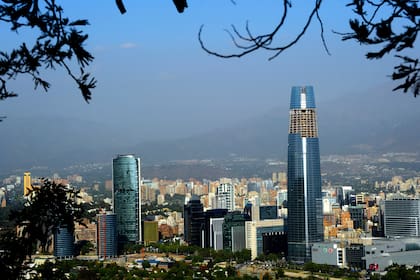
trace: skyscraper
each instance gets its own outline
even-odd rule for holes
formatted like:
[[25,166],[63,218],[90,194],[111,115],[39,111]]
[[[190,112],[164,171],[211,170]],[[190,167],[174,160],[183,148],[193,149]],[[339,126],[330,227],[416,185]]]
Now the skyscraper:
[[24,181],[23,179],[24,185],[24,196],[27,196],[32,189],[31,182],[31,173],[29,172],[25,172],[24,175]]
[[110,213],[102,214],[97,215],[97,253],[98,257],[102,258],[117,257],[117,246],[118,242],[117,239],[116,218],[116,214]]
[[290,113],[289,133],[288,138],[288,178],[287,182],[288,188],[288,199],[287,203],[288,211],[288,220],[287,224],[288,236],[288,259],[295,262],[305,262],[311,260],[311,247],[314,242],[319,242],[323,241],[323,224],[322,201],[319,145],[318,132],[316,118],[315,102],[313,89],[310,85],[305,87],[293,87],[291,92]]
[[137,158],[133,155],[118,155],[113,161],[113,208],[116,215],[116,222],[118,238],[118,247],[120,251],[126,243],[141,243],[141,196],[140,189],[141,183],[140,158]]
[[54,232],[54,256],[60,259],[72,259],[74,255],[74,237],[73,232],[70,231],[67,226],[59,226]]
[[420,199],[403,198],[389,200],[384,200],[384,222],[385,236],[392,237],[400,236],[407,237],[420,237]]
[[189,245],[193,245],[197,246],[204,247],[204,236],[202,236],[202,230],[204,227],[204,218],[205,218],[203,209],[203,205],[198,197],[193,196],[191,200],[186,204],[184,206],[184,239]]
[[229,183],[221,183],[217,188],[216,196],[217,206],[218,209],[228,209],[228,211],[233,211],[235,210],[234,189],[233,185]]

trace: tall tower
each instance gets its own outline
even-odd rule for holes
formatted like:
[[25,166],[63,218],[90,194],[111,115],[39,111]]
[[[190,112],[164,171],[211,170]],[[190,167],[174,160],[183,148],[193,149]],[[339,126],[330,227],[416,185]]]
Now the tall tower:
[[24,175],[24,181],[23,179],[24,187],[24,196],[27,196],[32,189],[31,182],[31,173],[29,172],[25,172]]
[[287,224],[288,234],[288,259],[295,262],[305,262],[311,260],[311,247],[314,242],[319,242],[323,241],[323,224],[322,201],[319,144],[314,95],[312,86],[304,87],[293,87],[291,92],[290,113],[289,133],[288,138],[288,178],[287,182],[288,188],[287,196],[288,220]]
[[235,210],[234,189],[233,185],[229,183],[222,183],[217,187],[216,198],[217,204],[217,208],[222,209],[228,209],[228,211],[233,211]]
[[117,247],[118,241],[117,241],[116,218],[116,214],[110,213],[97,214],[97,253],[98,257],[103,258],[116,257],[118,248]]
[[184,205],[184,239],[189,245],[193,245],[203,247],[204,239],[201,232],[204,225],[204,217],[203,205],[198,197],[193,196],[191,200]]
[[140,189],[141,183],[140,158],[137,158],[133,155],[119,155],[113,159],[113,210],[116,215],[116,223],[119,247],[120,252],[124,245],[128,243],[141,243],[141,196]]

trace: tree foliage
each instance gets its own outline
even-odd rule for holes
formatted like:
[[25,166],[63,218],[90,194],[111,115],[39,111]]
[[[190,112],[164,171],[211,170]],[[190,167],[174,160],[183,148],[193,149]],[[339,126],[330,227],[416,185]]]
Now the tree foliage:
[[82,223],[84,213],[84,209],[83,205],[77,203],[76,199],[78,198],[79,191],[61,184],[58,184],[50,180],[44,179],[41,186],[33,189],[30,193],[24,208],[19,211],[12,212],[11,217],[15,222],[17,226],[22,229],[22,236],[33,242],[39,242],[43,251],[45,251],[50,243],[50,238],[56,229],[61,226],[66,226],[70,232],[74,232],[74,222]]
[[[66,225],[68,229],[72,232],[74,231],[74,222],[81,222],[84,215],[84,207],[75,203],[78,196],[78,191],[66,186],[44,179],[40,187],[34,187],[28,196],[26,201],[22,208],[13,209],[10,214],[10,219],[15,225],[9,230],[3,230],[0,239],[0,270],[4,279],[19,279],[23,270],[26,269],[24,262],[27,257],[32,255],[38,244],[44,252],[50,243],[50,239],[55,229],[62,225]],[[62,279],[62,275],[49,270],[51,264],[41,268],[43,274],[50,273],[52,278],[41,278],[44,279]],[[15,229],[18,228],[18,235]]]
[[[64,9],[54,0],[2,0],[0,6],[0,22],[6,23],[12,32],[19,32],[23,30],[30,30],[37,36],[33,44],[25,42],[10,51],[0,51],[0,100],[16,96],[16,92],[8,87],[8,81],[23,75],[27,75],[32,78],[35,88],[42,87],[46,92],[51,85],[41,74],[45,68],[53,70],[59,68],[64,69],[70,77],[76,84],[87,103],[91,99],[92,91],[96,86],[96,79],[87,72],[87,68],[94,58],[84,47],[89,36],[82,31],[83,26],[88,25],[88,21],[84,19],[71,20],[64,16]],[[367,59],[380,59],[386,55],[393,54],[401,60],[401,64],[395,66],[391,78],[400,81],[399,85],[393,89],[406,92],[411,89],[415,97],[420,93],[419,59],[406,54],[407,50],[413,48],[416,41],[420,26],[420,11],[417,0],[348,0],[346,5],[354,11],[355,18],[349,20],[350,32],[340,33],[343,40],[355,40],[361,44],[376,47],[377,51],[371,51],[366,54]],[[279,40],[280,34],[284,29],[290,17],[289,12],[292,8],[292,0],[282,0],[279,10],[279,20],[270,32],[260,34],[251,30],[248,22],[243,33],[234,24],[228,32],[234,46],[239,50],[235,53],[227,54],[209,49],[204,42],[203,25],[199,31],[198,38],[202,48],[208,53],[223,58],[241,57],[257,51],[263,50],[273,53],[268,59],[273,59],[298,43],[306,33],[311,25],[320,24],[320,37],[327,53],[329,53],[324,37],[324,27],[320,12],[324,1],[320,0],[307,1],[311,6],[311,10],[307,17],[302,17],[301,30],[291,36],[290,40],[285,41]],[[181,13],[188,7],[186,0],[173,0],[177,11]],[[127,11],[122,0],[116,0],[116,5],[123,15]],[[71,63],[72,59],[77,62],[78,68]]]
[[[91,98],[91,91],[96,85],[96,80],[90,74],[85,71],[86,67],[92,62],[93,56],[83,47],[89,35],[82,32],[81,27],[88,25],[88,21],[79,19],[75,20],[71,20],[64,16],[64,9],[53,0],[14,0],[16,1],[3,0],[0,6],[0,21],[9,24],[11,32],[20,32],[26,29],[31,30],[33,34],[37,34],[34,44],[29,45],[29,42],[24,42],[19,46],[9,52],[4,51],[0,51],[0,100],[12,97],[17,96],[17,93],[7,87],[7,81],[22,75],[28,75],[32,78],[35,88],[42,87],[46,92],[49,88],[50,84],[46,79],[41,76],[41,70],[46,69],[54,70],[57,68],[64,68],[68,74],[76,83],[84,98],[88,103]],[[76,60],[80,68],[79,74],[76,74],[70,63],[72,59]]]
[[[343,33],[335,32],[341,35],[343,40],[355,40],[361,44],[376,47],[377,50],[366,53],[367,59],[379,59],[389,54],[393,54],[403,62],[395,66],[391,76],[393,80],[397,80],[401,82],[394,90],[402,90],[406,92],[411,89],[415,98],[419,94],[420,86],[420,72],[419,59],[403,53],[409,49],[413,49],[420,27],[420,9],[418,5],[418,0],[352,0],[346,5],[352,8],[355,18],[349,20],[350,32]],[[320,36],[325,49],[329,53],[324,37],[324,30],[323,23],[320,13],[323,1],[317,0],[308,1],[312,6],[310,13],[303,21],[301,30],[294,35],[287,41],[279,40],[280,32],[284,30],[287,21],[290,17],[289,12],[292,7],[292,0],[283,0],[278,23],[270,32],[261,34],[251,31],[251,27],[246,23],[244,32],[240,32],[234,24],[227,32],[238,51],[235,53],[227,54],[209,49],[204,43],[203,34],[203,25],[200,29],[198,37],[202,48],[208,53],[223,58],[238,58],[260,50],[271,52],[270,61],[298,43],[313,23],[317,22],[320,27]]]
[[408,55],[401,55],[402,52],[413,48],[420,28],[420,10],[417,0],[378,0],[372,1],[354,0],[347,5],[352,7],[356,18],[349,21],[352,32],[343,34],[343,40],[355,40],[362,44],[374,46],[377,50],[366,53],[367,59],[379,59],[389,54],[394,53],[402,61],[400,65],[395,66],[392,75],[392,80],[402,80],[403,82],[394,89],[406,92],[411,88],[415,98],[420,92],[420,72],[419,59]]
[[16,236],[16,233],[12,231],[3,231],[0,237],[0,248],[2,251],[0,255],[0,267],[1,275],[2,279],[19,279],[23,268],[23,263],[27,255],[31,254],[32,245],[27,239],[20,237]]

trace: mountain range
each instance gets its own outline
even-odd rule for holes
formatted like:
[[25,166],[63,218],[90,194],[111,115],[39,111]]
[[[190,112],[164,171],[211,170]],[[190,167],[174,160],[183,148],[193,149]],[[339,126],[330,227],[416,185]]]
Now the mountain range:
[[[94,122],[71,118],[53,118],[43,117],[7,119],[0,124],[0,174],[16,169],[23,169],[35,166],[62,167],[81,163],[110,161],[118,153],[134,153],[140,156],[144,164],[160,163],[172,160],[195,159],[221,159],[233,156],[243,157],[276,158],[285,160],[287,151],[288,104],[281,104],[262,115],[228,126],[220,125],[220,129],[176,139],[163,139],[143,141],[132,137],[123,138],[124,132],[116,128]],[[321,155],[334,154],[377,153],[392,152],[418,152],[420,148],[419,136],[420,126],[419,101],[410,96],[383,94],[377,92],[373,94],[357,95],[350,95],[318,103],[318,121]],[[405,99],[403,106],[399,104],[401,99]]]

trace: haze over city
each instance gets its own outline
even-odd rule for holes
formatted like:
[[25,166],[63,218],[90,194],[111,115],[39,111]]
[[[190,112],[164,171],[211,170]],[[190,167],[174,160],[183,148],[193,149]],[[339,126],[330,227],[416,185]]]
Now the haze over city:
[[419,116],[420,75],[417,35],[420,30],[420,8],[417,0],[395,1],[382,0],[360,1],[256,1],[166,0],[162,3],[124,0],[108,1],[5,1],[0,1],[0,30],[4,30],[0,52],[0,255],[1,279],[295,279],[420,279],[420,168]]

